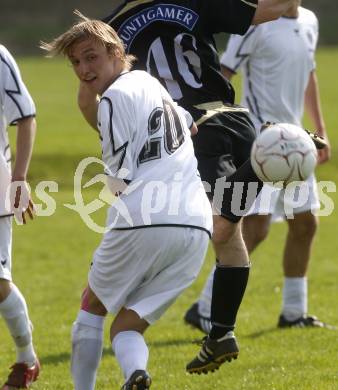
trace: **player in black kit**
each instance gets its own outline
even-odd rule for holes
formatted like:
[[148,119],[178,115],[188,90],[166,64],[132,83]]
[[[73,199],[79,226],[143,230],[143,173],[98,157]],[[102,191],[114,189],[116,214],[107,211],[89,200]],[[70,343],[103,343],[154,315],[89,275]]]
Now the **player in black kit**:
[[[126,45],[126,51],[138,57],[134,68],[145,70],[158,78],[177,102],[191,113],[200,130],[193,138],[194,146],[201,176],[215,211],[214,220],[214,232],[212,240],[216,256],[211,315],[212,328],[197,357],[187,365],[187,372],[206,373],[218,368],[225,361],[237,357],[239,351],[234,333],[236,316],[244,294],[248,280],[250,264],[247,252],[241,235],[240,220],[252,203],[261,184],[252,169],[249,159],[249,155],[255,132],[252,124],[245,109],[234,105],[234,91],[230,83],[221,75],[218,55],[213,35],[220,32],[244,34],[251,24],[258,24],[278,17],[296,0],[169,0],[161,2],[160,0],[127,0],[105,19],[118,33]],[[87,120],[95,127],[95,100],[92,96],[92,105],[86,91],[79,91],[79,106]],[[250,191],[250,182],[256,183],[254,194]]]

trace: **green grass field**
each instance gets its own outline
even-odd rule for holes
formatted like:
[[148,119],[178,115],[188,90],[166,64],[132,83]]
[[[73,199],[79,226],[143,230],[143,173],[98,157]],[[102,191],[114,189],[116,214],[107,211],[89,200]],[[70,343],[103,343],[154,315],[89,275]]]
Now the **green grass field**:
[[[96,134],[86,125],[76,107],[76,80],[70,67],[61,60],[28,58],[18,61],[25,79],[38,107],[38,133],[30,173],[30,180],[33,190],[41,180],[52,180],[58,182],[59,192],[51,194],[56,202],[56,213],[49,217],[40,217],[25,227],[14,226],[13,275],[15,281],[23,292],[29,305],[31,318],[35,326],[34,339],[43,368],[40,379],[33,389],[50,390],[72,389],[70,374],[70,330],[78,310],[81,292],[86,283],[86,277],[93,250],[100,241],[100,235],[89,230],[76,213],[62,205],[73,202],[73,175],[78,162],[85,156],[100,156],[100,148]],[[147,332],[146,338],[150,346],[149,370],[152,374],[155,390],[188,390],[199,389],[238,390],[242,389],[285,390],[301,389],[332,390],[338,388],[338,331],[311,329],[277,330],[276,323],[280,311],[282,280],[281,257],[286,228],[285,224],[275,224],[272,229],[269,238],[252,256],[253,265],[250,282],[238,318],[237,334],[241,348],[240,358],[230,364],[224,364],[218,372],[204,376],[190,376],[185,373],[185,365],[199,349],[193,342],[201,337],[200,333],[184,325],[182,318],[189,305],[196,299],[213,262],[213,255],[210,249],[203,271],[192,287],[185,292],[158,323]],[[338,295],[338,242],[337,237],[338,215],[336,209],[331,216],[322,218],[313,253],[309,277],[309,311],[330,323],[338,325],[337,299]],[[323,107],[332,145],[332,161],[318,169],[318,180],[330,180],[336,183],[338,179],[338,124],[337,109],[338,89],[335,66],[338,62],[338,49],[320,49],[317,60]],[[118,389],[124,381],[111,352],[108,336],[106,334],[104,354],[97,381],[97,389]],[[0,384],[7,375],[7,368],[14,360],[14,348],[5,326],[1,321]],[[87,192],[87,199],[95,198],[100,187],[94,186]],[[105,217],[101,210],[94,218],[101,222]],[[330,196],[337,205],[337,193],[330,193]],[[36,203],[43,203],[35,196]]]

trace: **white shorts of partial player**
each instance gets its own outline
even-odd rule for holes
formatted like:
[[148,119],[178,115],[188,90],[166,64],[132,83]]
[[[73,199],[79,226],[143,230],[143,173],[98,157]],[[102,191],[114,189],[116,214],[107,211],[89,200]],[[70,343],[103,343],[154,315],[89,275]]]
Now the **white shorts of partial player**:
[[299,182],[295,185],[289,185],[286,189],[282,189],[266,184],[263,187],[260,193],[253,204],[247,215],[252,215],[256,214],[263,215],[272,215],[272,221],[277,221],[286,218],[293,218],[294,214],[311,211],[314,215],[320,207],[320,203],[315,176],[312,174],[305,182]]
[[12,280],[11,275],[11,262],[12,240],[12,217],[0,217],[0,279],[5,279],[10,281]]

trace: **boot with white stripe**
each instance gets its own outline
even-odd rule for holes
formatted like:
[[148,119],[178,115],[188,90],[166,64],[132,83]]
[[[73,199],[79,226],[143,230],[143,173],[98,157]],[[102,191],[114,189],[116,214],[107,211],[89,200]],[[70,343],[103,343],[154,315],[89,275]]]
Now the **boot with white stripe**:
[[221,338],[217,339],[212,339],[208,336],[204,338],[202,346],[200,351],[196,358],[195,358],[187,365],[186,369],[188,373],[207,374],[208,372],[212,372],[218,369],[225,361],[229,361],[229,362],[233,359],[237,359],[239,352],[239,350],[234,333],[233,331],[229,331],[226,335]]

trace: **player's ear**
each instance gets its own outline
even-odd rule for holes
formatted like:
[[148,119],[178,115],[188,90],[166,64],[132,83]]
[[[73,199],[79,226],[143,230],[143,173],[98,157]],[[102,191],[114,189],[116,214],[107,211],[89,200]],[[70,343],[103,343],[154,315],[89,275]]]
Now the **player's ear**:
[[115,58],[116,56],[115,52],[117,51],[110,47],[107,48],[108,56],[111,58]]
[[109,56],[120,59],[121,61],[123,57],[121,51],[117,48],[110,47],[108,48],[107,48],[109,55]]

